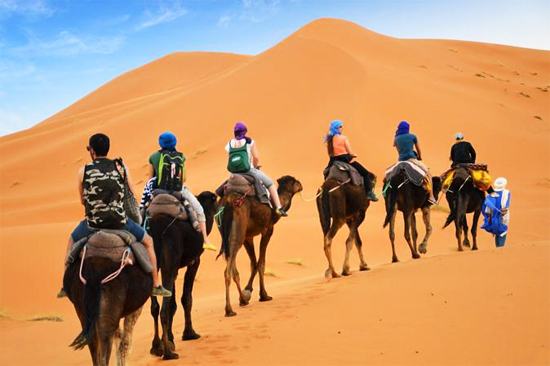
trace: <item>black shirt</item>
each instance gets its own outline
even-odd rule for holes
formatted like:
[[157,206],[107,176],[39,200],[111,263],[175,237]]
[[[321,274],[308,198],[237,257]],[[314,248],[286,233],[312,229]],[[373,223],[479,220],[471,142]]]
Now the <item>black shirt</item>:
[[456,166],[457,164],[468,163],[475,163],[476,156],[476,152],[470,143],[465,141],[461,141],[456,143],[452,146],[451,153],[452,166]]

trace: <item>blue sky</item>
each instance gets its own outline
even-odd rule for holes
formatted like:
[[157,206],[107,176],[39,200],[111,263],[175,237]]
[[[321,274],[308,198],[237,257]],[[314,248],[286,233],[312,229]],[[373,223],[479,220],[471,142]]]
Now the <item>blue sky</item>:
[[118,75],[170,53],[184,51],[214,51],[256,55],[277,43],[307,23],[319,17],[332,17],[350,20],[379,33],[401,38],[455,39],[494,43],[550,50],[550,1],[512,0],[411,0],[363,1],[329,0],[53,0],[0,0],[0,136],[29,128],[73,103]]

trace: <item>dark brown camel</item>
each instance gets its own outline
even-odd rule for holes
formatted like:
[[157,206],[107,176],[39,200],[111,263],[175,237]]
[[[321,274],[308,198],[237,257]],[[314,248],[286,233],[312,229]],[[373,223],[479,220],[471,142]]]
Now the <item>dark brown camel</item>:
[[[477,250],[477,231],[478,223],[481,212],[482,205],[485,199],[485,192],[476,188],[474,184],[467,168],[462,167],[458,167],[456,171],[451,184],[446,193],[446,198],[451,211],[443,227],[444,228],[454,221],[455,225],[455,232],[458,243],[458,251],[463,251],[463,245],[470,248],[470,243],[468,237],[468,227],[466,214],[473,213],[473,219],[471,231],[473,242],[472,250]],[[464,240],[462,240],[462,230],[464,233]]]
[[[138,265],[126,266],[118,276],[111,281],[101,284],[103,279],[120,268],[120,263],[114,262],[109,259],[94,257],[85,260],[83,268],[83,276],[87,282],[85,286],[79,278],[80,261],[75,261],[65,272],[63,283],[63,287],[74,306],[82,326],[82,331],[70,345],[76,349],[81,349],[87,345],[91,353],[93,365],[108,365],[114,340],[117,344],[117,365],[125,365],[130,348],[133,329],[144,304],[150,296],[153,283],[151,275],[143,271]],[[123,328],[119,330],[119,321],[124,318]]]
[[333,265],[331,249],[333,239],[341,227],[346,223],[349,229],[349,234],[346,241],[346,252],[343,266],[342,275],[346,276],[351,275],[349,261],[350,253],[354,243],[358,251],[360,262],[359,270],[363,271],[370,269],[364,259],[362,251],[362,242],[358,230],[359,226],[364,220],[366,211],[370,204],[370,202],[367,198],[364,187],[360,186],[355,186],[349,183],[342,185],[337,181],[333,179],[329,179],[325,181],[320,189],[320,194],[317,198],[317,207],[324,236],[324,249],[328,262],[328,268],[325,273],[325,277],[330,278],[340,277]]
[[[397,210],[401,211],[403,214],[405,230],[405,238],[410,248],[413,260],[420,258],[419,252],[423,254],[427,253],[427,244],[432,232],[432,227],[430,223],[430,205],[428,201],[429,195],[425,189],[410,182],[403,171],[401,171],[393,176],[389,182],[383,182],[389,185],[385,196],[386,212],[387,214],[383,226],[384,228],[390,223],[389,233],[392,249],[392,262],[399,262],[395,250],[395,233],[394,229]],[[418,236],[415,213],[419,209],[422,211],[423,219],[426,229],[426,234],[417,251],[417,240]],[[432,186],[434,197],[437,197],[441,186],[441,181],[439,177],[432,177]]]
[[[236,315],[231,306],[229,290],[232,278],[235,283],[239,292],[239,302],[241,306],[248,305],[253,290],[252,286],[256,273],[259,273],[260,289],[260,301],[268,301],[273,299],[267,294],[264,283],[264,276],[267,246],[274,230],[274,225],[279,221],[279,216],[268,206],[259,202],[256,197],[247,197],[241,200],[242,194],[231,193],[224,196],[219,203],[221,222],[220,231],[222,238],[222,246],[219,255],[224,254],[227,264],[224,274],[225,278],[226,300],[225,313],[227,317]],[[293,196],[302,190],[301,182],[290,176],[284,176],[278,179],[278,192],[283,209],[287,212],[290,208]],[[243,244],[251,260],[251,273],[249,281],[244,290],[241,290],[239,274],[236,265],[236,257],[238,252]],[[254,237],[261,234],[260,251],[258,261],[256,258],[253,241]],[[242,204],[238,204],[240,199]]]
[[[185,327],[182,338],[184,340],[194,340],[200,337],[193,328],[191,316],[192,304],[192,292],[195,279],[200,263],[200,257],[203,252],[203,239],[202,234],[194,229],[189,221],[174,220],[171,216],[160,214],[153,216],[150,221],[150,230],[154,241],[155,251],[158,261],[158,267],[162,275],[163,286],[173,292],[172,297],[164,297],[161,310],[156,298],[151,296],[151,313],[154,319],[154,336],[150,352],[165,359],[176,359],[180,356],[175,352],[174,337],[172,331],[173,319],[177,308],[175,283],[179,268],[187,267],[184,280],[181,302],[184,309]],[[213,219],[216,207],[216,194],[209,192],[202,192],[198,197],[206,217],[207,232],[210,233],[213,223]],[[163,333],[161,341],[158,325],[159,308]]]

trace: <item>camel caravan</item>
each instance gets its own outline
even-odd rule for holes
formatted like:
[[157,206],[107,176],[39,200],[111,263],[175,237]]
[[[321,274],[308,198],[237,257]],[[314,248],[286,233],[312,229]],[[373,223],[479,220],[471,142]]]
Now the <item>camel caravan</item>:
[[[252,296],[254,279],[259,276],[259,301],[270,301],[264,280],[268,244],[280,219],[288,216],[293,198],[304,189],[296,177],[285,175],[274,182],[260,167],[257,143],[247,135],[248,129],[241,121],[234,126],[234,136],[225,147],[228,154],[228,179],[213,192],[205,191],[196,196],[184,184],[186,180],[185,156],[176,149],[177,137],[169,131],[159,135],[159,148],[149,158],[149,179],[145,184],[140,205],[136,202],[133,182],[122,159],[107,158],[111,143],[108,136],[99,133],[91,136],[87,147],[92,161],[79,170],[79,192],[86,216],[71,233],[67,247],[63,285],[57,296],[72,301],[83,328],[71,345],[76,349],[89,348],[93,365],[108,365],[114,342],[117,364],[125,365],[128,356],[133,329],[147,299],[151,298],[151,312],[154,322],[154,334],[150,353],[166,359],[178,359],[172,326],[177,307],[175,284],[179,269],[186,268],[180,302],[184,311],[183,340],[196,340],[201,336],[194,330],[191,317],[193,287],[204,250],[218,250],[207,238],[216,223],[222,239],[218,255],[225,257],[225,317],[235,316],[230,299],[230,285],[234,282],[238,292],[240,306],[247,306]],[[477,249],[477,228],[480,215],[484,215],[483,228],[495,236],[495,244],[500,247],[505,243],[509,217],[508,211],[510,195],[504,178],[498,178],[493,184],[485,164],[475,164],[476,154],[472,147],[459,132],[450,153],[451,168],[440,176],[433,177],[423,162],[418,138],[410,132],[410,125],[402,120],[396,131],[394,144],[399,156],[397,162],[386,170],[382,190],[386,211],[383,227],[389,226],[393,263],[398,261],[395,251],[395,219],[398,210],[403,213],[406,241],[415,260],[425,253],[432,230],[430,219],[430,206],[437,204],[440,193],[445,195],[450,211],[444,227],[454,222],[459,252],[470,245],[466,215],[473,212],[472,251]],[[363,255],[359,227],[365,219],[367,209],[380,198],[374,193],[377,177],[358,162],[348,137],[343,134],[343,121],[333,121],[325,138],[329,161],[324,171],[324,180],[315,197],[324,240],[324,250],[328,263],[325,278],[339,277],[332,260],[332,242],[339,229],[346,224],[349,230],[341,275],[351,275],[349,260],[353,245],[357,248],[361,272],[369,269]],[[236,258],[243,245],[250,260],[251,273],[246,286],[242,289]],[[420,210],[426,231],[419,248],[415,213]],[[254,239],[260,235],[259,253],[255,250]],[[156,299],[162,296],[162,306]],[[159,329],[159,315],[163,333]]]

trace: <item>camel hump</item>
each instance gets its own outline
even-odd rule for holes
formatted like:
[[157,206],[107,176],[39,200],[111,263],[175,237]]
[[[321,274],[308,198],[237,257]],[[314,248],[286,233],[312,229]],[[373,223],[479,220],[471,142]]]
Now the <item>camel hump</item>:
[[341,183],[345,183],[350,182],[356,186],[362,186],[364,183],[363,178],[357,170],[351,165],[345,162],[335,161],[330,167],[326,168],[324,172],[325,180],[333,179]]
[[159,214],[165,214],[170,216],[184,221],[188,220],[188,216],[187,212],[184,207],[179,198],[169,193],[158,193],[153,199],[150,204],[148,210],[149,214],[152,216]]

